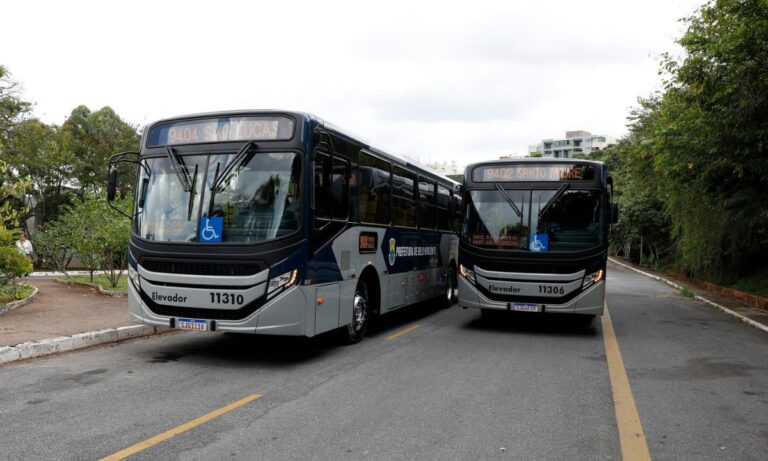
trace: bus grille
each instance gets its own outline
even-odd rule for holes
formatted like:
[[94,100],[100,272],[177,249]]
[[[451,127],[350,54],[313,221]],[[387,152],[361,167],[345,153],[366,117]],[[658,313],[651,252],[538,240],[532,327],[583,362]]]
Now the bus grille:
[[225,262],[215,262],[175,260],[163,260],[143,259],[140,263],[141,266],[150,271],[155,272],[176,274],[199,275],[222,276],[248,276],[253,275],[263,270],[260,265],[255,263]]
[[585,267],[585,263],[549,262],[545,263],[539,262],[522,262],[500,261],[486,261],[477,264],[485,270],[507,272],[546,274],[570,274],[582,271]]

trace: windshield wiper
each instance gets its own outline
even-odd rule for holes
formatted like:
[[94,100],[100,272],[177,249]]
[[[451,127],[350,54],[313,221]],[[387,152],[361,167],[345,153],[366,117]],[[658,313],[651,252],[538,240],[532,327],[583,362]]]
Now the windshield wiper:
[[567,190],[571,187],[569,183],[564,183],[558,190],[553,197],[549,199],[543,208],[538,212],[539,219],[552,207],[563,194]]
[[183,187],[186,192],[190,192],[192,188],[189,180],[188,173],[186,166],[181,163],[179,158],[170,146],[166,146],[166,152],[173,166],[174,170],[182,184]]
[[188,221],[191,220],[192,212],[193,211],[194,197],[196,193],[195,189],[197,176],[198,172],[198,164],[195,164],[194,174],[192,178],[192,184],[189,192],[188,211]]
[[217,192],[234,169],[245,163],[250,159],[249,152],[252,148],[256,147],[255,141],[248,141],[235,155],[235,156],[226,166],[219,176],[218,171],[218,163],[216,174],[210,188],[211,191]]
[[513,200],[507,193],[499,183],[494,184],[497,189],[519,217],[522,218],[523,214],[521,210],[517,207]]

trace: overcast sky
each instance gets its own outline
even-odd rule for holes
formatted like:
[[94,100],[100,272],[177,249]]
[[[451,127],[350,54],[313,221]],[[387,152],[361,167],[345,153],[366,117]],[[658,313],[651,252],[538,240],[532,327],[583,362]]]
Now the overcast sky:
[[109,105],[129,123],[142,125],[164,117],[213,110],[268,108],[309,111],[392,153],[417,157],[423,162],[455,160],[459,165],[509,154],[525,155],[528,145],[578,129],[619,137],[626,134],[626,116],[638,98],[661,88],[658,61],[662,52],[681,53],[674,42],[685,30],[679,19],[690,15],[703,3],[699,0],[591,1],[380,1],[172,1],[85,2],[72,0],[51,2],[28,0],[3,4],[3,26],[0,30],[0,60],[23,85],[25,98],[36,103],[34,115],[49,123],[62,123],[74,107],[84,104],[93,110]]

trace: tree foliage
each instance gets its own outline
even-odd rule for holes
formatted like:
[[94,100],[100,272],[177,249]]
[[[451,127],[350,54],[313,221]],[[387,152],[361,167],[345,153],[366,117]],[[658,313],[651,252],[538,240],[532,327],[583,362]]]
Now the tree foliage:
[[768,2],[761,0],[712,0],[685,21],[688,29],[679,41],[686,53],[678,60],[667,54],[661,64],[665,90],[641,101],[630,117],[630,134],[618,150],[620,183],[625,183],[620,201],[625,209],[615,234],[625,239],[646,235],[655,229],[664,230],[651,239],[655,242],[669,241],[669,251],[677,265],[694,276],[727,281],[752,268],[750,262],[768,254],[768,105]]
[[19,250],[15,246],[15,241],[19,232],[12,231],[0,226],[0,286],[5,286],[10,284],[13,288],[12,293],[14,297],[16,296],[15,281],[32,271],[32,262]]
[[[76,199],[72,205],[67,206],[57,220],[48,224],[42,233],[46,240],[44,247],[47,256],[55,266],[64,267],[72,255],[76,255],[89,272],[91,281],[93,281],[93,272],[100,269],[107,271],[112,287],[116,286],[120,276],[127,266],[128,246],[130,231],[130,221],[116,216],[114,211],[108,205],[104,195],[90,195],[83,199]],[[126,211],[130,210],[130,199],[116,201],[116,206],[121,207]]]
[[31,108],[31,104],[21,98],[21,87],[19,83],[12,79],[10,73],[4,66],[0,65],[0,149],[11,133],[12,129],[15,125]]
[[[80,106],[74,109],[61,128],[63,135],[62,143],[72,155],[72,177],[76,180],[81,192],[97,192],[101,190],[105,182],[104,178],[110,156],[121,151],[137,150],[139,142],[139,136],[136,127],[125,122],[109,107],[105,107],[97,111],[93,112],[85,106]],[[134,179],[131,174],[123,174],[118,176],[124,179]],[[134,183],[130,181],[120,186],[130,188]]]

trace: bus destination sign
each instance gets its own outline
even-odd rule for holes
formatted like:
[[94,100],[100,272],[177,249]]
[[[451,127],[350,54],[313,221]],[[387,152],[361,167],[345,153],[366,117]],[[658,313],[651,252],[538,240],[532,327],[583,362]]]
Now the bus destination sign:
[[525,181],[552,181],[575,180],[595,180],[595,169],[593,165],[581,164],[533,164],[529,165],[521,164],[515,165],[491,165],[478,167],[473,172],[473,180],[479,182],[502,182]]
[[293,134],[294,121],[287,117],[279,116],[261,117],[224,117],[164,123],[152,127],[148,137],[148,147],[168,145],[254,140],[286,140],[291,138]]

